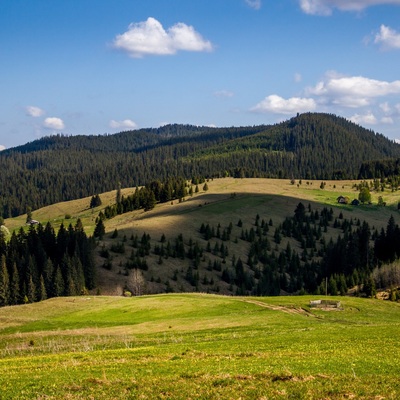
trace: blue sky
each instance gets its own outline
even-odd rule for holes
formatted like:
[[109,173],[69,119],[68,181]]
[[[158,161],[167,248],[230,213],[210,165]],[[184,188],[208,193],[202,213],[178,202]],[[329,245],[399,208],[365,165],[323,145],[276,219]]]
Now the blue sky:
[[400,0],[0,0],[0,149],[13,147],[47,135],[61,133],[69,135],[114,133],[125,130],[160,126],[170,122],[212,126],[239,126],[275,123],[307,111],[335,113],[395,140],[400,139]]

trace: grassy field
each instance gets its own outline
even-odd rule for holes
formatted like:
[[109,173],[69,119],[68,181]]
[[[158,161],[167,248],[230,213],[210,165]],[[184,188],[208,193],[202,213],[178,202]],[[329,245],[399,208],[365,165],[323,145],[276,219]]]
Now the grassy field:
[[0,308],[0,399],[261,399],[397,399],[400,395],[400,346],[397,338],[400,325],[400,304],[359,298],[340,298],[344,309],[332,311],[309,309],[309,302],[313,297],[240,298],[198,294],[172,294],[129,298],[100,296],[52,299],[41,303]]
[[[151,217],[153,225],[157,225],[161,231],[176,230],[176,222],[195,211],[200,206],[208,205],[200,210],[206,216],[225,214],[233,211],[239,216],[250,210],[253,218],[253,209],[257,210],[265,206],[272,217],[283,218],[292,214],[299,201],[315,203],[321,206],[329,206],[338,207],[337,197],[341,195],[348,196],[351,200],[358,197],[358,191],[353,188],[354,184],[360,182],[355,180],[332,181],[325,181],[325,189],[320,189],[321,181],[303,181],[299,184],[292,185],[288,179],[244,179],[225,178],[208,181],[209,191],[196,194],[192,197],[187,197],[185,201],[158,205],[154,210],[145,213],[142,211],[125,214],[115,218],[106,225],[107,230],[111,232],[115,227],[120,228],[137,226],[146,228],[146,221]],[[49,220],[56,229],[62,222],[75,224],[78,217],[82,220],[85,230],[89,235],[93,232],[95,225],[95,219],[101,209],[108,205],[115,203],[116,191],[101,194],[102,206],[93,209],[89,209],[90,197],[56,204],[33,211],[32,216],[44,225]],[[391,214],[398,215],[397,206],[400,200],[400,192],[387,190],[383,192],[371,192],[372,198],[372,205],[355,207],[340,205],[341,210],[357,218],[369,218],[377,224],[386,224]],[[11,232],[22,227],[26,227],[26,214],[14,218],[6,219],[5,224]],[[386,207],[377,207],[378,196],[382,196],[387,205]],[[133,193],[136,188],[126,188],[121,191],[126,196]],[[234,192],[238,196],[234,198],[230,197]],[[175,219],[170,225],[168,219]]]

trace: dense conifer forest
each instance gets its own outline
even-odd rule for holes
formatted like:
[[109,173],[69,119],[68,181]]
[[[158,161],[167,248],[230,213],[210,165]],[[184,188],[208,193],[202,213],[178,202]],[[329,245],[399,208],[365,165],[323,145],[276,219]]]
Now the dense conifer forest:
[[18,233],[13,232],[10,239],[6,242],[3,234],[0,231],[0,306],[11,305],[44,300],[51,297],[81,295],[96,286],[94,254],[95,244],[92,238],[87,237],[79,220],[75,227],[70,224],[67,228],[62,225],[56,234],[50,223],[44,225],[31,225],[28,232],[21,229]]
[[359,169],[363,163],[377,160],[392,163],[400,157],[400,146],[381,135],[365,129],[337,116],[326,114],[309,113],[300,115],[280,124],[248,127],[214,128],[185,125],[169,125],[156,129],[144,129],[100,136],[50,136],[0,153],[0,185],[1,189],[0,214],[3,218],[19,215],[57,202],[90,196],[117,188],[119,183],[123,187],[143,186],[154,180],[165,181],[170,178],[217,177],[229,176],[242,177],[268,177],[316,179],[338,179],[364,177],[381,174],[374,167]]

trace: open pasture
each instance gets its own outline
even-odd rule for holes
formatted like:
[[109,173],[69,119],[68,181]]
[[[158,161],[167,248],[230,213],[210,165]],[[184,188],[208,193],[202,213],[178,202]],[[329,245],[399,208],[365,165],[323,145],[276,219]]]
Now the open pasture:
[[400,346],[397,338],[400,325],[400,305],[396,303],[345,297],[336,299],[342,302],[343,310],[328,311],[309,308],[310,296],[264,298],[232,297],[197,294],[171,294],[131,298],[92,296],[50,299],[44,302],[0,309],[0,399],[190,399],[342,399],[346,398],[377,399],[397,399],[400,394]]
[[[218,215],[222,220],[226,214],[229,219],[236,217],[254,217],[259,210],[267,210],[271,218],[278,221],[293,214],[295,208],[298,202],[317,204],[321,207],[339,207],[344,213],[363,220],[367,220],[372,226],[385,227],[391,214],[398,220],[398,211],[397,206],[400,200],[400,192],[388,190],[381,192],[371,191],[371,205],[361,205],[357,207],[337,204],[337,196],[348,196],[350,200],[358,197],[358,192],[353,186],[361,181],[354,180],[324,181],[325,185],[324,189],[319,188],[322,181],[297,181],[293,184],[287,179],[246,178],[242,179],[230,178],[213,179],[208,182],[209,189],[207,192],[201,191],[192,197],[188,196],[180,203],[176,200],[171,203],[157,205],[155,209],[148,212],[137,211],[117,216],[106,223],[106,231],[111,232],[116,228],[120,229],[135,228],[148,231],[148,226],[157,226],[157,230],[165,233],[176,232],[177,225],[184,227],[193,215],[200,215],[199,219],[214,219]],[[56,229],[64,221],[64,225],[73,224],[80,218],[87,234],[92,234],[95,226],[95,220],[100,210],[104,209],[108,205],[115,204],[116,190],[101,194],[102,205],[93,209],[89,209],[90,197],[56,204],[33,211],[32,217],[45,225],[49,220]],[[26,214],[21,216],[7,219],[5,223],[10,232],[26,225]],[[136,188],[126,188],[122,190],[122,195],[127,196],[134,192]],[[383,207],[377,206],[379,196],[382,196],[387,205]]]

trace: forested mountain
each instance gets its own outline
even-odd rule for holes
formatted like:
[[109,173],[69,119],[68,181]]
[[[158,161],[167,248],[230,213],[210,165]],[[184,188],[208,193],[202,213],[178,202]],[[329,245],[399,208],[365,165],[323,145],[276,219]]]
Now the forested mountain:
[[285,122],[271,126],[236,127],[226,128],[197,127],[188,125],[168,125],[161,128],[122,132],[114,135],[92,136],[58,136],[47,137],[0,153],[0,214],[5,218],[25,213],[29,207],[34,210],[43,206],[62,201],[84,197],[118,188],[118,183],[123,187],[141,186],[151,181],[180,177],[187,179],[197,176],[206,177],[234,176],[241,177],[275,177],[317,179],[357,178],[362,163],[366,161],[400,157],[400,146],[381,135],[365,129],[337,116],[327,114],[309,113],[300,115]]

